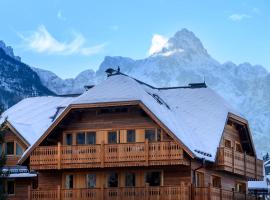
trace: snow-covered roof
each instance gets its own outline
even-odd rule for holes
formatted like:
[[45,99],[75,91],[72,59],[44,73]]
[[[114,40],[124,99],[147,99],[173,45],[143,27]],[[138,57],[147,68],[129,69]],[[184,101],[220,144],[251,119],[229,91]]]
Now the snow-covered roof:
[[265,170],[266,164],[268,163],[264,163],[263,172],[264,179],[261,181],[248,181],[248,188],[251,189],[266,189],[270,188],[270,175],[266,175]]
[[[186,88],[164,89],[157,89],[137,81],[127,76],[119,74],[111,76],[106,80],[94,87],[75,99],[71,104],[83,104],[103,102],[111,102],[124,101],[139,100],[173,133],[197,156],[201,158],[204,157],[208,160],[214,161],[226,121],[229,112],[235,113],[231,107],[216,93],[211,88]],[[204,153],[212,155],[211,157],[203,155]]]
[[38,139],[48,128],[53,122],[53,116],[61,114],[57,111],[62,107],[66,107],[73,99],[72,97],[61,97],[46,96],[42,97],[33,97],[24,99],[7,110],[2,114],[0,121],[0,125],[6,119],[27,142],[31,145],[35,143]]
[[38,175],[34,172],[30,172],[27,168],[28,167],[22,166],[14,166],[10,167],[4,167],[1,169],[0,169],[2,173],[1,172],[1,177],[10,178],[26,178],[35,177]]
[[216,154],[221,138],[228,114],[232,113],[236,114],[230,106],[216,93],[212,89],[203,87],[199,88],[185,88],[163,89],[155,88],[134,79],[126,75],[118,74],[109,77],[104,81],[77,97],[70,98],[64,97],[38,97],[25,99],[9,109],[3,115],[3,117],[8,116],[8,121],[28,140],[31,145],[35,143],[45,132],[53,122],[51,117],[55,116],[56,119],[64,110],[63,108],[60,113],[55,114],[58,107],[66,107],[73,104],[84,104],[112,102],[131,101],[141,101],[155,116],[165,126],[195,155],[200,158],[204,158],[210,161],[215,161]]

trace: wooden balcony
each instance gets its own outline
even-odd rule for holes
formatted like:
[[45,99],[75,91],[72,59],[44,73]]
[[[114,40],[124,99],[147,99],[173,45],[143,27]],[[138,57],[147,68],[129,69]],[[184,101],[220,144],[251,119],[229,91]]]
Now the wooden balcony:
[[230,148],[223,147],[218,149],[218,160],[217,158],[218,169],[224,170],[227,171],[248,177],[250,179],[254,179],[261,180],[263,177],[263,161],[258,159],[255,157],[250,156],[243,153],[238,152]]
[[112,188],[106,188],[84,189],[71,189],[69,190],[60,188],[52,190],[28,190],[28,200],[89,200],[251,200],[255,199],[255,198],[243,193],[239,193],[232,191],[222,189],[218,188],[208,187],[195,188],[189,185],[184,185],[182,184],[178,186],[171,186],[149,187],[134,187]]
[[188,161],[184,159],[182,148],[174,142],[154,142],[148,143],[147,141],[144,143],[106,144],[94,145],[70,146],[61,146],[59,143],[58,146],[41,146],[36,148],[30,155],[30,168],[35,170],[40,169],[57,169],[80,168],[95,168],[114,167],[137,166],[169,165],[176,165],[180,164],[185,165],[189,165]]

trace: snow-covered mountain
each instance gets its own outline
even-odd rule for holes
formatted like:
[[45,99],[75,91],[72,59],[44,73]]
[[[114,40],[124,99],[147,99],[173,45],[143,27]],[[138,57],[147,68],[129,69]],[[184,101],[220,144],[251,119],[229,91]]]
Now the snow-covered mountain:
[[0,42],[0,106],[6,108],[10,107],[22,99],[27,97],[34,96],[51,95],[55,94],[42,84],[39,77],[36,72],[35,72],[28,66],[20,61],[19,57],[13,55],[13,51],[11,47],[6,48],[5,44]]
[[54,74],[50,72],[38,69],[35,70],[39,75],[43,84],[56,93],[63,94],[69,92],[74,93],[83,92],[83,85],[90,85],[99,82],[105,78],[105,70],[110,67],[115,68],[119,65],[122,72],[133,76],[156,86],[167,86],[186,85],[192,82],[201,82],[205,79],[208,86],[212,88],[222,96],[243,114],[249,121],[255,136],[255,142],[260,152],[270,151],[270,145],[265,141],[270,141],[270,87],[270,74],[266,69],[259,65],[252,65],[248,63],[237,65],[232,62],[220,63],[209,55],[202,43],[190,30],[183,29],[170,38],[161,50],[146,58],[137,60],[123,57],[106,57],[99,67],[96,73],[91,70],[84,71],[74,79],[62,80]]
[[10,46],[7,46],[4,42],[0,40],[0,47],[5,53],[6,54],[11,57],[18,61],[21,61],[21,58],[19,56],[15,56],[13,50],[14,49]]
[[85,90],[83,86],[89,85],[93,85],[95,82],[95,72],[92,70],[87,70],[82,72],[75,78],[64,79],[64,80],[60,78],[55,74],[53,72],[37,68],[32,68],[39,76],[43,84],[55,93],[60,95],[71,94],[77,94],[81,93]]

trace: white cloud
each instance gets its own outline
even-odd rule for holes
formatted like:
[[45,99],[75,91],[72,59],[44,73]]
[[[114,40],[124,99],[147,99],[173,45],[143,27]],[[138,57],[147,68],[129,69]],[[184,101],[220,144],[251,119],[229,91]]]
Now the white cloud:
[[154,34],[152,38],[151,46],[148,52],[149,55],[153,55],[155,53],[159,52],[165,47],[167,47],[168,38],[167,38],[164,36],[156,34]]
[[60,9],[57,13],[57,18],[60,20],[65,21],[66,19],[66,17],[64,17],[61,10]]
[[99,44],[95,46],[85,46],[86,40],[82,34],[78,33],[74,33],[74,37],[71,41],[67,42],[63,42],[59,41],[55,38],[49,33],[44,25],[40,25],[37,30],[33,32],[29,35],[28,36],[20,35],[23,41],[23,46],[28,49],[39,53],[46,53],[51,54],[66,55],[77,54],[86,55],[91,55],[100,53],[104,48],[106,44],[105,43]]
[[244,20],[244,19],[248,19],[252,17],[252,16],[245,14],[233,14],[229,16],[229,19],[233,21],[239,21],[237,22]]

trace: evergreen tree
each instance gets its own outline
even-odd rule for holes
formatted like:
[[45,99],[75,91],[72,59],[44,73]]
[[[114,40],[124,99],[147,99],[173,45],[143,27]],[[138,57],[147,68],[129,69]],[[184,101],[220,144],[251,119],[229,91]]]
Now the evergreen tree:
[[[3,124],[0,124],[0,200],[3,200],[7,198],[5,198],[4,189],[4,179],[2,175],[2,168],[5,164],[5,156],[3,151],[2,150],[3,145],[4,141],[4,136],[5,132],[4,129]],[[4,109],[3,110],[3,106],[0,105],[0,118],[1,120],[1,115]]]

